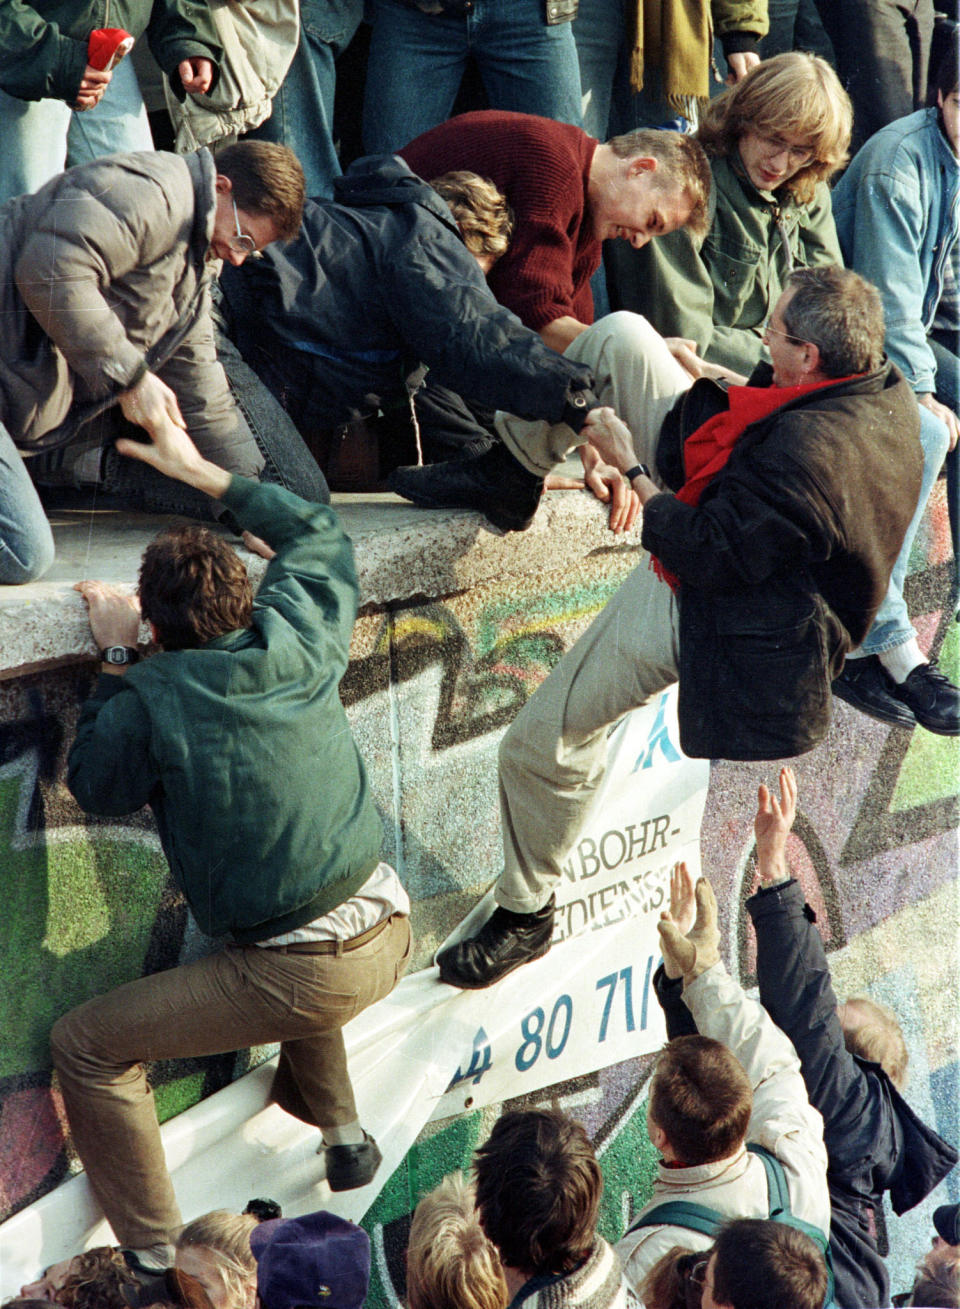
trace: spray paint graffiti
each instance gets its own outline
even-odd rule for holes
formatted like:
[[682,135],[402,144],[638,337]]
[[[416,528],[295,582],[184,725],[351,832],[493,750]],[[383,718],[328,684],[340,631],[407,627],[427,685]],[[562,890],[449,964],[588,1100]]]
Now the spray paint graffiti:
[[[2,957],[16,962],[0,978],[0,1215],[7,1216],[55,1185],[72,1167],[61,1109],[50,1083],[46,1038],[52,1018],[86,995],[211,947],[197,939],[166,871],[149,818],[139,815],[120,826],[88,819],[77,810],[63,784],[65,753],[89,674],[73,668],[36,676],[0,689],[0,840],[8,889]],[[482,827],[496,844],[495,751],[500,732],[603,603],[633,560],[626,551],[599,568],[592,560],[578,576],[540,579],[536,587],[496,586],[445,602],[399,608],[368,619],[341,691],[355,725],[375,727],[386,747],[367,753],[377,796],[402,795],[394,829],[420,915],[415,925],[426,943],[443,934],[496,869],[472,854]],[[946,899],[956,877],[957,743],[857,720],[844,706],[830,740],[798,765],[804,811],[793,839],[792,860],[816,909],[840,981],[890,998],[911,1017],[917,1072],[911,1097],[945,1135],[957,1137],[956,1017],[937,998],[952,980],[916,962],[931,955],[925,932],[937,941],[956,931],[956,906]],[[602,1155],[607,1187],[602,1220],[604,1234],[614,1239],[647,1193],[655,1162],[643,1128],[645,1088],[652,1060],[646,1058],[547,1090],[536,1101],[567,1107],[585,1122]],[[463,1165],[488,1128],[490,1110],[433,1126],[387,1185],[365,1221],[374,1238],[375,1266],[371,1305],[394,1305],[403,1285],[401,1253],[413,1204],[450,1168]],[[715,767],[703,838],[704,864],[725,907],[733,962],[749,982],[753,951],[742,907],[752,878],[748,819],[762,767],[725,765]],[[266,1052],[179,1063],[152,1070],[164,1118],[223,1085]],[[946,568],[936,563],[910,581],[922,636],[952,672],[958,671],[957,632],[944,608]],[[428,833],[421,820],[433,797],[420,780],[448,776],[469,858],[463,861],[448,816]],[[407,794],[419,788],[429,793],[418,810]]]

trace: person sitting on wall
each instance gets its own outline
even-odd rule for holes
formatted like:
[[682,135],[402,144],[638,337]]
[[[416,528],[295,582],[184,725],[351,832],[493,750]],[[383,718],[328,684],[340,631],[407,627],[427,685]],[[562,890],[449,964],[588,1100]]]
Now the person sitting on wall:
[[[187,1057],[279,1042],[282,1050],[270,1095],[283,1110],[321,1129],[325,1179],[333,1192],[365,1186],[376,1174],[381,1152],[358,1120],[341,1029],[356,1014],[392,990],[410,958],[409,900],[394,871],[380,860],[382,825],[339,696],[356,612],[357,584],[352,548],[332,509],[230,474],[202,457],[186,433],[168,419],[148,445],[123,440],[117,449],[222,502],[248,530],[247,543],[270,560],[255,602],[242,561],[220,536],[198,524],[169,531],[147,547],[141,566],[137,603],[99,582],[79,582],[102,655],[101,674],[82,710],[68,764],[68,786],[85,811],[113,817],[151,804],[169,866],[203,933],[231,938],[225,948],[183,967],[142,977],[68,1011],[52,1028],[51,1046],[72,1136],[95,1197],[123,1246],[138,1251],[145,1264],[168,1264],[173,1234],[182,1226],[143,1061]],[[141,661],[136,648],[142,612],[161,651]]]
[[510,1309],[640,1309],[623,1279],[616,1254],[596,1230],[603,1180],[593,1147],[582,1126],[556,1109],[506,1112],[497,1121],[486,1143],[475,1151],[476,1203],[483,1231],[499,1252],[510,1298]]
[[[360,159],[335,184],[335,202],[308,200],[299,239],[241,267],[225,267],[221,280],[229,331],[243,357],[286,408],[334,486],[344,424],[406,399],[405,378],[421,363],[487,405],[563,423],[577,432],[596,403],[589,368],[560,358],[492,297],[484,276],[507,252],[512,230],[510,211],[495,186],[473,174],[458,171],[425,184],[398,158],[387,156]],[[489,446],[487,432],[462,405],[452,430],[424,434],[423,453],[428,460],[447,457],[464,442]],[[593,489],[611,502],[611,528],[630,528],[639,506],[617,470],[603,467]],[[491,517],[504,530],[519,526],[507,501]]]
[[507,1287],[498,1252],[483,1232],[476,1209],[474,1189],[459,1171],[445,1177],[441,1183],[418,1203],[412,1218],[406,1258],[406,1303],[409,1309],[505,1309],[508,1299]]
[[694,891],[683,863],[672,870],[670,910],[662,914],[659,926],[664,965],[658,972],[657,998],[663,995],[664,979],[677,984],[667,992],[668,1036],[679,1026],[671,1021],[670,1002],[682,1008],[697,1032],[672,1037],[661,1052],[650,1081],[647,1117],[649,1137],[661,1156],[651,1198],[616,1247],[630,1285],[637,1289],[659,1259],[676,1246],[708,1251],[714,1234],[687,1225],[684,1218],[661,1205],[678,1200],[710,1208],[718,1226],[727,1218],[769,1218],[774,1207],[771,1174],[784,1185],[793,1222],[820,1235],[825,1249],[830,1214],[822,1120],[809,1103],[793,1046],[756,1001],[748,997],[720,960],[716,902],[710,883],[701,877]]
[[[907,281],[903,270],[911,261],[911,242],[904,242],[905,206],[886,194],[873,202],[880,226],[867,226],[851,213],[843,221],[847,237],[839,244],[827,182],[846,161],[853,121],[850,100],[828,62],[809,53],[789,52],[764,61],[710,105],[696,135],[711,160],[713,183],[710,227],[700,246],[683,230],[634,252],[621,246],[610,249],[612,304],[645,315],[662,334],[690,339],[708,362],[748,372],[760,361],[769,314],[789,273],[796,267],[841,263],[841,248],[850,265],[882,290],[890,356],[912,382],[916,374],[903,353],[891,347],[891,323],[895,336],[919,332],[921,293],[918,288],[905,317],[895,297]],[[835,684],[835,695],[889,722],[951,734],[960,733],[960,691],[922,656],[903,593],[912,545],[947,449],[947,432],[929,409],[921,411],[920,439],[924,454],[924,476],[915,512],[873,626]],[[926,184],[931,190],[951,152],[944,141]],[[956,159],[952,167],[954,229],[958,215]],[[697,377],[703,362],[694,354],[684,362]],[[858,238],[864,258],[850,258]],[[950,226],[947,205],[943,206],[943,225]],[[841,181],[840,188],[850,187],[849,173]],[[883,292],[884,285],[898,289],[892,296]]]
[[901,1215],[923,1200],[956,1165],[958,1152],[918,1118],[901,1095],[906,1081],[907,1050],[896,1015],[865,997],[855,997],[838,1006],[816,918],[787,868],[786,843],[797,812],[797,784],[792,768],[780,770],[780,800],[761,784],[755,824],[759,889],[746,903],[756,931],[759,999],[777,1025],[795,1044],[811,1104],[823,1114],[832,1213],[830,1247],[836,1279],[835,1300],[844,1309],[889,1303],[889,1277],[877,1246],[883,1194],[889,1193],[894,1213]]
[[301,165],[285,147],[243,142],[213,158],[205,149],[185,158],[159,152],[112,156],[68,170],[34,193],[9,200],[0,211],[0,582],[25,583],[43,574],[53,561],[53,537],[16,445],[31,453],[47,446],[59,431],[67,441],[85,422],[113,406],[152,436],[172,423],[189,426],[201,451],[216,465],[249,477],[258,476],[264,462],[217,361],[210,318],[209,286],[219,259],[238,264],[266,245],[297,232],[304,195]]
[[[489,274],[494,297],[560,353],[594,320],[590,278],[600,265],[603,240],[619,238],[638,246],[684,225],[698,233],[705,228],[710,182],[708,160],[693,139],[674,132],[641,130],[601,143],[572,126],[525,114],[483,111],[460,115],[422,135],[398,153],[418,176],[428,178],[465,168],[489,179],[502,192],[516,217],[516,227],[510,248]],[[397,493],[423,507],[460,507],[476,509],[490,517],[509,503],[515,531],[532,519],[542,490],[542,479],[516,478],[512,462],[498,443],[488,450],[425,468],[399,469],[390,480]],[[456,386],[470,407],[481,399],[466,389],[466,379],[442,379],[447,385],[438,392],[428,384],[418,398],[418,418],[423,428],[448,422],[449,386]],[[596,490],[595,452],[584,450],[586,483]]]
[[[936,74],[936,105],[886,125],[861,148],[834,192],[834,208],[841,245],[848,264],[877,284],[884,302],[887,352],[909,381],[921,407],[922,441],[932,449],[925,479],[931,486],[947,449],[947,497],[956,577],[960,576],[960,276],[960,194],[958,52],[956,40],[950,41]],[[834,689],[845,701],[880,721],[907,726],[919,723],[931,731],[953,735],[960,733],[960,692],[923,656],[911,628],[907,641],[890,645],[889,639],[849,660]],[[917,526],[924,510],[930,487],[925,485],[917,512]],[[896,571],[905,571],[905,558]]]
[[[592,415],[581,434],[629,476],[644,505],[642,543],[658,563],[641,562],[517,715],[501,742],[498,756],[505,866],[494,891],[498,907],[476,937],[455,944],[438,956],[441,980],[460,987],[483,987],[550,949],[556,885],[603,779],[608,725],[679,679],[680,746],[691,757],[749,759],[792,757],[812,748],[826,733],[831,719],[831,681],[848,650],[862,642],[884,593],[916,500],[921,468],[916,402],[899,372],[882,357],[883,321],[878,293],[853,272],[828,267],[794,272],[773,312],[767,337],[773,365],[759,364],[747,386],[722,387],[706,377],[693,383],[646,321],[623,312],[608,316],[577,338],[569,353],[592,368],[601,400],[613,403],[628,425]],[[544,475],[567,452],[567,432],[511,419],[500,424],[515,459]]]

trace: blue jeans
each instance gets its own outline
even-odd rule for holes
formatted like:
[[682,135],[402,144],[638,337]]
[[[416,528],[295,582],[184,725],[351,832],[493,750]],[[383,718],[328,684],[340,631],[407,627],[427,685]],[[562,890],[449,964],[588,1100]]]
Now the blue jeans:
[[682,127],[685,120],[677,121],[677,112],[665,102],[658,68],[644,67],[644,88],[639,93],[632,90],[629,77],[630,54],[627,41],[627,22],[622,0],[581,0],[573,26],[580,71],[584,130],[601,140],[642,127]]
[[34,192],[65,168],[120,151],[152,150],[153,144],[146,112],[132,63],[128,58],[118,65],[101,101],[94,109],[77,112],[60,100],[23,101],[0,91],[0,204],[17,195]]
[[397,0],[374,0],[372,37],[368,64],[364,108],[364,146],[369,153],[392,153],[450,116],[469,57],[475,58],[491,108],[538,115],[579,126],[581,122],[579,70],[571,23],[548,26],[544,18],[544,0],[475,0],[470,14],[426,14]]
[[334,105],[336,81],[335,61],[352,40],[363,14],[363,0],[300,0],[300,43],[284,82],[274,98],[271,116],[248,136],[285,144],[297,155],[304,169],[307,195],[313,197],[332,198],[334,179],[342,173],[333,137]]
[[866,638],[855,654],[863,656],[882,653],[895,648],[916,636],[903,595],[903,588],[913,542],[924,514],[931,491],[943,464],[949,442],[947,427],[927,409],[920,405],[920,439],[923,452],[923,470],[919,500],[894,566],[887,592]]
[[[936,398],[955,413],[960,415],[960,339],[956,333],[934,331],[927,338],[936,360]],[[956,581],[960,585],[960,444],[948,453],[946,461],[948,510]]]
[[6,428],[0,422],[0,584],[6,585],[26,583],[42,576],[50,567],[54,558],[54,540],[44,512],[23,460]]

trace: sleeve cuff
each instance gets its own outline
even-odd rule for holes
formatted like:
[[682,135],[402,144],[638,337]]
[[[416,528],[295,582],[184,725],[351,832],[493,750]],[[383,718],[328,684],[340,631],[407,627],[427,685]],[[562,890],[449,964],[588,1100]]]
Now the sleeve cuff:
[[725,57],[735,53],[759,53],[759,45],[760,37],[758,33],[737,31],[732,31],[720,35],[723,52]]

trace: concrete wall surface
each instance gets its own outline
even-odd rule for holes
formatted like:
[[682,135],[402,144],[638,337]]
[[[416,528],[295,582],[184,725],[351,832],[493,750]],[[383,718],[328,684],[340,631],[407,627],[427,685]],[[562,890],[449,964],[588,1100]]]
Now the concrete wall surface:
[[[341,508],[357,547],[363,606],[341,690],[384,822],[385,857],[394,861],[412,897],[417,969],[498,874],[500,858],[495,749],[508,722],[641,556],[636,536],[624,542],[607,534],[599,506],[575,493],[553,493],[528,534],[499,538],[482,531],[475,514],[422,513],[388,499],[344,497]],[[139,520],[98,522],[93,537],[82,517],[65,514],[57,524],[60,558],[51,579],[32,587],[0,589],[0,838],[5,898],[0,940],[0,1221],[24,1208],[77,1169],[47,1050],[50,1025],[68,1007],[123,981],[188,960],[215,947],[199,934],[170,880],[149,812],[107,822],[81,813],[64,785],[64,766],[78,711],[93,678],[92,648],[82,603],[69,587],[80,576],[102,576],[133,587],[139,551],[155,524]],[[839,704],[826,742],[797,762],[801,811],[791,840],[790,863],[818,914],[839,993],[866,992],[898,1010],[910,1048],[912,1105],[952,1141],[960,1140],[958,816],[960,741],[886,727]],[[601,1155],[606,1185],[601,1230],[615,1240],[648,1193],[656,1159],[643,1125],[652,1055],[541,1091],[522,1103],[559,1105],[584,1121]],[[752,817],[758,781],[775,782],[776,765],[714,764],[702,833],[702,861],[720,899],[728,964],[750,985],[755,951],[743,906],[753,881]],[[375,1248],[370,1306],[395,1305],[403,1290],[403,1251],[413,1204],[447,1171],[465,1165],[502,1105],[430,1124],[364,1218]],[[916,544],[908,594],[921,642],[955,678],[960,672],[960,629],[947,609],[950,566],[945,504],[938,492]],[[164,1120],[228,1083],[273,1052],[257,1050],[152,1067],[159,1111]],[[932,1205],[960,1198],[955,1176],[918,1210],[887,1223],[895,1290],[908,1285],[913,1260],[928,1246]],[[210,1207],[242,1208],[248,1195],[213,1197]],[[268,1168],[258,1193],[271,1194]]]

